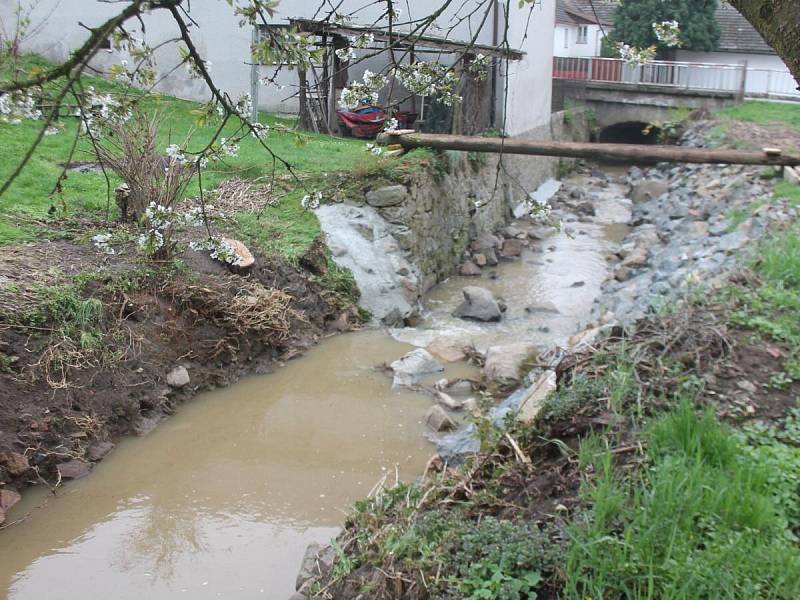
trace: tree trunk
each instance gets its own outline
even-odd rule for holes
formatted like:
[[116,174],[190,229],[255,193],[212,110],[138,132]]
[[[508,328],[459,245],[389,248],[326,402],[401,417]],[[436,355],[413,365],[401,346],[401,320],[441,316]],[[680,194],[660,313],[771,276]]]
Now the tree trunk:
[[755,28],[769,45],[775,50],[789,68],[796,81],[800,85],[800,1],[796,0],[728,0]]
[[800,155],[783,152],[779,149],[757,151],[693,148],[681,146],[670,146],[600,143],[552,142],[513,138],[488,138],[472,136],[416,133],[409,130],[400,130],[378,134],[377,143],[386,145],[398,144],[407,149],[423,147],[445,150],[459,150],[464,151],[580,158],[596,160],[621,160],[631,162],[646,162],[650,163],[665,162],[794,166],[800,165]]

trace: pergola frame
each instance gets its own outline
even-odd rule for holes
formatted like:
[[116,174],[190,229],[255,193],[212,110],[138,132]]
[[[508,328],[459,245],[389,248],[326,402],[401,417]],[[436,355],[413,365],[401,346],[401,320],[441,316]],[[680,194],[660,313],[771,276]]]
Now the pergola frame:
[[[294,28],[299,32],[321,36],[320,46],[325,48],[322,67],[322,77],[318,78],[314,75],[319,88],[324,84],[319,100],[322,107],[328,132],[333,134],[338,132],[338,121],[336,115],[336,84],[337,74],[341,72],[347,73],[347,66],[342,66],[334,50],[346,46],[346,37],[371,34],[376,42],[393,44],[410,49],[410,58],[413,63],[417,53],[435,52],[442,54],[463,53],[467,52],[474,55],[481,54],[496,60],[521,60],[525,55],[523,51],[483,44],[455,41],[444,37],[424,34],[416,35],[401,31],[388,32],[385,28],[372,26],[346,25],[304,18],[289,18],[288,26]],[[316,118],[309,114],[308,83],[307,72],[303,69],[298,69],[300,113],[301,123],[316,122]],[[251,94],[253,101],[255,116],[257,114],[259,83],[259,65],[254,63],[251,69]],[[491,102],[493,106],[496,100],[496,90],[493,85]],[[254,44],[258,35],[254,28]],[[411,100],[416,108],[416,96]],[[422,46],[423,50],[417,50],[417,46]]]

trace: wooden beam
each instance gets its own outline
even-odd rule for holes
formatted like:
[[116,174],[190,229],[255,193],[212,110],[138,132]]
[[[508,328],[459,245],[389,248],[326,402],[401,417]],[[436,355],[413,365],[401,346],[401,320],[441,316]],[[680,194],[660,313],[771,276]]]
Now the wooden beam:
[[489,138],[474,136],[417,133],[409,130],[379,133],[376,141],[380,144],[400,144],[406,149],[423,147],[446,150],[565,157],[599,160],[611,160],[636,162],[663,162],[800,166],[800,155],[783,152],[775,153],[775,149],[765,149],[761,151],[692,148],[688,147],[629,144],[559,142],[538,141],[514,138]]

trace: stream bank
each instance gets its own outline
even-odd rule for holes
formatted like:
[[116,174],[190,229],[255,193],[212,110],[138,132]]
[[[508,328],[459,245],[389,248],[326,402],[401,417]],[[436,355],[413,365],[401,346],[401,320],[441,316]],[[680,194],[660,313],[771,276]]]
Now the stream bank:
[[[792,598],[800,591],[800,579],[782,577],[788,571],[757,559],[758,553],[727,563],[706,550],[723,539],[696,531],[697,518],[723,519],[707,504],[688,515],[686,535],[704,537],[701,547],[692,542],[671,571],[670,539],[654,545],[643,557],[627,554],[611,565],[583,547],[603,546],[603,556],[636,541],[636,517],[642,510],[624,495],[630,491],[618,482],[646,480],[653,458],[646,448],[651,422],[686,401],[708,409],[713,418],[744,426],[750,436],[721,481],[738,478],[735,465],[749,464],[760,448],[787,453],[779,466],[759,458],[758,469],[779,487],[796,489],[797,437],[763,433],[795,428],[798,384],[796,319],[784,320],[796,307],[798,277],[794,257],[781,264],[783,248],[796,248],[798,205],[774,196],[771,169],[710,166],[635,168],[618,180],[594,174],[593,187],[624,186],[633,201],[629,232],[608,254],[607,268],[614,276],[604,283],[579,332],[560,347],[540,355],[533,369],[522,361],[522,385],[509,396],[498,391],[463,430],[439,440],[439,455],[416,483],[380,488],[354,508],[336,542],[339,552],[317,547],[309,549],[294,598],[406,598],[523,597],[531,592],[546,598],[602,595],[605,583],[620,592],[653,579],[653,564],[659,589],[686,591],[686,572],[699,563],[721,574],[719,578],[739,589],[768,590],[773,597]],[[573,190],[567,180],[553,206],[592,197],[585,183]],[[766,257],[761,281],[741,268],[758,251]],[[592,508],[612,492],[621,509],[597,515]],[[684,136],[684,143],[703,143],[708,124],[700,124]],[[795,571],[800,562],[795,546],[786,543],[780,554]],[[800,526],[791,506],[782,525],[784,533]],[[513,339],[533,345],[540,331]],[[678,409],[682,419],[694,419],[690,409]],[[738,544],[736,531],[729,531],[732,548]],[[467,460],[464,469],[452,469],[453,462]],[[757,539],[775,539],[760,528]],[[650,488],[632,492],[649,498]],[[573,546],[571,535],[585,535]],[[664,523],[664,514],[647,532]]]
[[[456,349],[464,340],[470,345],[470,352],[462,354],[471,356],[479,362],[489,362],[491,348],[521,342],[531,347],[544,362],[557,358],[545,352],[550,345],[569,346],[569,336],[582,320],[592,335],[596,334],[603,325],[612,324],[614,317],[598,308],[593,322],[592,305],[595,298],[603,289],[617,284],[602,284],[609,273],[628,258],[631,249],[629,245],[652,224],[636,217],[630,225],[634,228],[632,236],[625,235],[631,208],[636,216],[637,203],[649,201],[645,196],[632,205],[625,197],[628,193],[630,181],[610,179],[587,168],[567,179],[553,203],[555,217],[564,223],[561,229],[547,227],[525,220],[499,227],[493,233],[487,232],[477,236],[475,242],[484,237],[482,242],[470,248],[466,255],[462,253],[457,259],[463,265],[471,261],[480,273],[451,279],[424,299],[416,327],[393,331],[395,336],[413,343],[420,350],[423,346],[434,352],[432,346],[437,338],[446,337],[454,326],[463,329],[456,337]],[[288,363],[287,369],[293,369],[288,387],[292,393],[305,388],[297,383],[322,377],[323,388],[312,391],[306,405],[310,407],[322,397],[327,397],[330,382],[334,388],[351,389],[346,398],[357,401],[353,411],[340,410],[343,406],[334,405],[331,412],[320,411],[315,415],[312,407],[300,415],[289,409],[294,426],[298,422],[306,428],[292,429],[286,421],[276,420],[290,430],[299,432],[294,440],[285,440],[285,447],[308,446],[324,433],[341,429],[346,432],[353,432],[354,427],[373,428],[378,437],[367,437],[367,445],[358,449],[357,455],[359,461],[383,448],[387,437],[383,434],[408,419],[408,427],[399,437],[401,442],[389,445],[392,449],[379,460],[370,463],[373,467],[380,463],[390,474],[386,481],[390,486],[394,479],[390,463],[401,462],[408,454],[402,454],[406,445],[414,446],[420,443],[422,449],[413,453],[414,459],[403,474],[406,479],[412,479],[422,471],[426,456],[433,448],[426,445],[422,437],[427,428],[424,422],[425,407],[429,407],[439,396],[426,396],[440,379],[448,380],[444,387],[449,389],[451,383],[463,388],[459,380],[468,379],[475,383],[468,383],[469,391],[464,390],[466,398],[478,396],[488,379],[488,365],[484,365],[484,376],[474,367],[464,364],[463,360],[455,360],[446,371],[433,373],[419,382],[423,387],[418,390],[408,390],[408,399],[389,394],[389,378],[379,373],[371,373],[380,379],[376,387],[346,386],[331,375],[332,370],[344,370],[354,360],[351,355],[337,347],[326,354],[328,358],[321,363],[310,363],[308,372],[301,366],[305,361]],[[248,514],[251,507],[257,505],[262,490],[253,490],[239,485],[253,476],[252,466],[259,463],[262,456],[268,455],[301,473],[304,465],[293,462],[292,453],[268,448],[268,453],[260,442],[275,432],[265,425],[270,421],[270,415],[264,413],[266,398],[274,391],[280,396],[280,385],[271,391],[271,380],[268,376],[260,385],[264,388],[251,397],[253,412],[244,411],[245,423],[240,425],[242,431],[252,431],[251,439],[259,442],[248,452],[234,457],[216,452],[196,452],[192,480],[201,479],[208,473],[210,481],[226,483],[219,495],[207,493],[200,495],[213,497],[209,506],[203,506],[199,519],[210,528],[205,534],[223,529],[235,529],[233,521],[220,517],[230,510],[231,498],[244,493],[241,515],[237,511],[234,521],[243,521],[242,528],[235,532],[239,539],[254,536],[263,540],[263,553],[269,553],[275,540],[284,540],[285,532],[293,529],[292,515],[297,514],[297,528],[310,531],[319,525],[320,529],[312,535],[320,541],[329,536],[330,531],[324,529],[330,521],[320,520],[299,508],[305,502],[318,507],[325,504],[319,496],[330,492],[324,491],[317,494],[318,500],[308,491],[302,499],[292,498],[283,509],[272,505]],[[505,313],[499,323],[478,324],[451,317],[454,308],[461,302],[463,286],[468,285],[489,288],[491,295],[506,305]],[[81,558],[82,550],[77,541],[93,539],[108,540],[98,523],[109,515],[108,521],[113,524],[118,511],[123,516],[130,507],[123,506],[119,511],[110,510],[105,516],[89,516],[73,539],[65,542],[61,547]],[[391,345],[387,353],[376,351],[375,340],[362,337],[353,337],[367,361],[361,364],[362,371],[370,371],[381,361],[391,363],[413,349],[407,345]],[[226,444],[241,433],[234,425],[228,436],[215,434],[216,423],[231,411],[221,400],[227,392],[221,392],[217,402],[211,401],[196,410],[201,412],[216,404],[216,419],[208,419],[210,424],[201,437],[208,440],[211,451],[219,444]],[[348,324],[351,312],[345,305],[329,309],[321,323],[327,330]],[[311,538],[297,538],[291,554],[281,555],[279,567],[284,573],[282,578],[274,580],[282,591],[292,579],[284,576],[290,562],[297,562],[299,548]],[[333,475],[339,450],[346,440],[337,438],[319,454],[324,457],[324,468]],[[178,533],[169,533],[166,539],[157,539],[156,532],[150,532],[143,547],[153,549],[163,548],[177,541],[183,544]],[[167,573],[154,586],[158,593],[166,597],[175,589],[171,586],[182,585],[180,576],[171,579]],[[513,381],[523,376],[529,367],[530,352],[515,352],[516,372],[509,378]],[[220,587],[211,588],[211,581],[192,582],[191,589],[197,597],[211,597],[220,592]],[[375,419],[375,414],[366,419],[365,405],[359,403],[368,399],[374,401],[379,400],[386,411],[384,420]],[[22,564],[15,573],[8,573],[21,585],[32,585],[28,566]],[[153,573],[133,560],[129,573],[137,575],[136,584],[143,585],[144,577],[150,577]],[[649,253],[639,267],[628,264],[631,281],[649,272]],[[444,413],[455,421],[469,422],[472,418],[462,402],[462,410],[450,412],[447,406]],[[654,194],[652,180],[637,181],[632,195]],[[330,506],[331,510],[344,508],[354,497],[342,489],[336,504]],[[239,474],[235,483],[218,475],[220,465],[232,468],[232,472]],[[180,502],[192,507],[195,488],[189,488]],[[497,251],[498,266],[489,265],[487,248]],[[72,508],[66,505],[63,513],[54,512],[64,520],[73,519]],[[243,592],[225,585],[231,585],[220,578],[219,583],[229,595]],[[180,411],[172,423],[178,428],[186,426]],[[58,551],[55,558],[46,560],[30,559],[38,564],[59,563]],[[270,533],[259,529],[265,523],[277,524],[278,528]],[[535,374],[525,379],[522,390],[527,390],[534,381]],[[377,348],[384,347],[388,339],[379,332]],[[343,424],[334,418],[340,415],[349,415],[351,423]],[[175,553],[186,557],[187,548],[197,548],[192,542]],[[494,400],[499,401],[504,398],[500,392],[505,386],[494,390]],[[198,566],[188,561],[181,567],[189,572]],[[313,299],[315,288],[310,287],[305,290],[299,289],[298,294],[308,293]],[[207,546],[211,554],[219,553],[220,547],[213,544]],[[267,481],[276,476],[263,473],[255,477]],[[591,334],[581,338],[573,338],[572,342],[591,341]],[[41,566],[36,579],[47,573],[48,566]],[[713,249],[711,255],[717,254],[716,241],[711,241],[708,247]],[[687,219],[677,218],[680,232]],[[513,405],[506,404],[504,414],[516,409]],[[484,266],[478,266],[480,254],[487,260]],[[368,474],[382,477],[379,471],[373,468]],[[82,488],[84,482],[78,482],[79,487],[70,485],[66,490]],[[152,508],[153,502],[146,497],[144,506]],[[253,571],[263,581],[266,577],[253,567]],[[663,180],[656,171],[647,176]],[[320,471],[315,470],[310,476],[318,479]],[[152,465],[140,465],[135,468],[152,469]],[[653,257],[658,258],[657,246],[653,246]],[[365,493],[370,490],[361,486],[358,493]],[[113,566],[103,570],[105,574],[113,572]],[[161,515],[171,513],[170,504]],[[407,410],[410,405],[414,408],[404,415],[399,413]],[[305,331],[318,332],[325,330],[321,328]],[[128,456],[119,460],[138,460]],[[220,563],[221,571],[230,568]],[[351,485],[352,481],[344,481],[344,487]],[[155,489],[149,496],[155,496],[159,490]],[[171,476],[177,478],[177,473],[170,470]],[[732,256],[735,251],[731,250],[725,256]],[[407,393],[401,389],[394,393],[402,394]],[[36,516],[30,520],[32,527],[35,522]],[[222,546],[233,543],[223,540]],[[57,531],[59,527],[55,526],[49,530]],[[205,556],[200,549],[197,556]],[[192,514],[193,507],[185,511]],[[113,527],[109,526],[108,531],[113,533]],[[440,442],[439,435],[433,437]],[[255,583],[250,591],[256,590]],[[17,513],[9,513],[16,518]]]

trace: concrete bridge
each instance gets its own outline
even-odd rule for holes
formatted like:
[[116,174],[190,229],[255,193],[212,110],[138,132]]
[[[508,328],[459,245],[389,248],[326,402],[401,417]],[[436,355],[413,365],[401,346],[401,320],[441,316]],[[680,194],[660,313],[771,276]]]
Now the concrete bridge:
[[558,110],[573,104],[583,104],[592,110],[599,140],[609,142],[630,141],[636,137],[643,137],[642,130],[649,122],[675,120],[675,109],[703,109],[713,110],[740,102],[744,97],[747,74],[747,65],[720,65],[655,61],[642,66],[630,66],[620,59],[555,57],[553,75],[553,109]]

